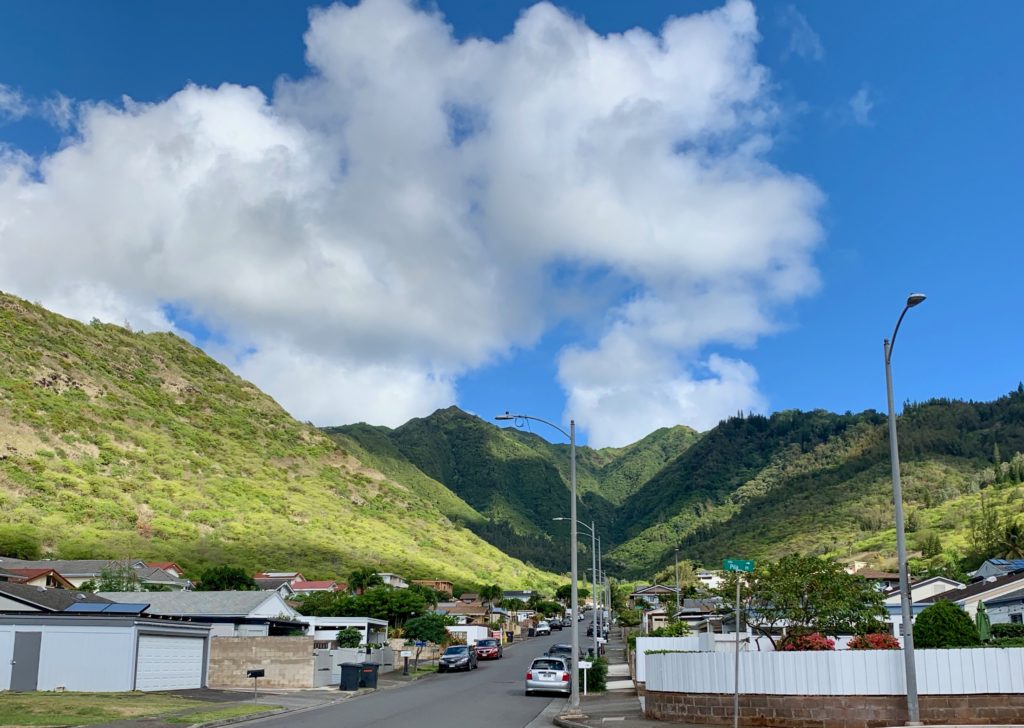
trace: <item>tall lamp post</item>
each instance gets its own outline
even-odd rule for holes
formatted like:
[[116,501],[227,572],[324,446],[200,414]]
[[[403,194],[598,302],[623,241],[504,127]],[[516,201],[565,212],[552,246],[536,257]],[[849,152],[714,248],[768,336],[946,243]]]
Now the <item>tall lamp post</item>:
[[[585,522],[577,521],[578,525],[582,526],[590,532],[592,544],[591,548],[592,558],[592,594],[594,602],[594,614],[595,620],[593,626],[593,655],[595,659],[599,655],[598,640],[598,622],[596,621],[597,613],[597,552],[596,547],[597,539],[595,526],[593,522],[588,526]],[[570,520],[564,517],[557,517],[552,520],[559,521]]]
[[578,606],[577,499],[575,431],[575,421],[570,419],[569,433],[550,421],[541,418],[522,414],[513,414],[507,412],[494,418],[499,421],[512,421],[516,423],[532,420],[548,425],[565,435],[570,440],[570,474],[571,496],[570,518],[571,534],[571,615],[572,625],[571,630],[572,640],[571,670],[572,674],[570,683],[571,689],[568,715],[578,715],[580,702],[579,691],[579,653]]
[[908,716],[907,725],[921,725],[919,708],[914,651],[911,597],[905,539],[903,505],[900,476],[900,470],[891,364],[892,351],[902,320],[909,309],[918,305],[926,299],[925,294],[915,293],[909,296],[896,324],[891,339],[884,339],[884,351],[888,409],[888,422],[896,532],[903,632],[904,640],[903,646]]

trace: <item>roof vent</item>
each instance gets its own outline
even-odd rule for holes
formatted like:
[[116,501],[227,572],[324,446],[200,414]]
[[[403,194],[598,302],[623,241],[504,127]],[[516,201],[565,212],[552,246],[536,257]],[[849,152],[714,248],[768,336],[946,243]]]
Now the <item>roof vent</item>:
[[990,582],[994,582],[998,579],[997,578],[996,576],[989,576],[984,580],[987,582],[992,583]]
[[45,585],[38,585],[37,587],[37,591],[39,592],[43,592],[47,591],[47,589]]

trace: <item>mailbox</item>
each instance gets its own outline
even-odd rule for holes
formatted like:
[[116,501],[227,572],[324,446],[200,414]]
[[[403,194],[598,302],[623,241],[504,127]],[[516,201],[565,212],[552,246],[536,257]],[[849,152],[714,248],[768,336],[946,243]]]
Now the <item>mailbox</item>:
[[265,669],[251,669],[247,671],[247,678],[260,678],[265,676]]

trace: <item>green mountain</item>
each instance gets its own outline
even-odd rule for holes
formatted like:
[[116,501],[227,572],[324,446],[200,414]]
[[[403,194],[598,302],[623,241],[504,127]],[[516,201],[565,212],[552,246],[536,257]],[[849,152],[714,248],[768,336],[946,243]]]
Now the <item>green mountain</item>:
[[[353,439],[372,456],[393,462],[382,470],[396,472],[395,458],[400,458],[429,478],[446,487],[484,516],[484,521],[464,521],[471,530],[509,553],[548,569],[564,571],[566,563],[565,546],[569,525],[553,523],[554,518],[567,517],[570,505],[568,444],[553,444],[532,433],[495,426],[452,406],[392,430],[363,424],[326,429],[342,445]],[[686,427],[665,428],[626,448],[597,450],[587,447],[577,447],[577,485],[582,503],[577,512],[580,520],[606,523],[615,518],[619,504],[699,437],[696,432]]]
[[143,334],[96,322],[86,326],[0,292],[0,524],[2,532],[37,539],[43,552],[66,558],[141,558],[176,561],[192,571],[218,562],[265,570],[298,568],[309,578],[343,576],[355,567],[368,565],[413,577],[444,577],[464,583],[500,583],[506,586],[554,586],[558,577],[509,557],[465,528],[486,520],[472,506],[386,448],[384,435],[370,453],[353,440],[340,446],[317,429],[294,420],[270,398],[185,341],[171,334]]
[[[822,553],[891,568],[894,546],[886,417],[873,411],[856,414],[785,411],[769,416],[732,417],[702,435],[682,427],[659,430],[631,446],[615,449],[578,448],[579,518],[598,522],[608,567],[621,575],[646,579],[672,561],[677,546],[681,557],[711,566],[730,555],[771,559],[791,552]],[[999,552],[1003,529],[1021,513],[1024,495],[1024,387],[989,404],[941,400],[907,406],[899,424],[909,539],[919,569],[944,569],[966,557],[976,559]],[[369,453],[383,452],[450,489],[486,519],[466,525],[503,550],[549,568],[564,568],[566,529],[550,521],[568,511],[568,448],[526,432],[501,428],[450,407],[392,430],[361,425],[332,429],[334,436],[355,438]]]

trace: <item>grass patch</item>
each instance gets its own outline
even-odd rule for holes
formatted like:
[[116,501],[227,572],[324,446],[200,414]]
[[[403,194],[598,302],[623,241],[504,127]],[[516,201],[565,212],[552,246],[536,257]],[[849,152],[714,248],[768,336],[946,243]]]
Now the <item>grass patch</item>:
[[251,705],[242,705],[196,712],[167,719],[167,723],[192,724],[220,720],[245,716],[277,709],[281,706],[260,705],[255,704]]
[[127,719],[157,716],[208,704],[169,695],[145,693],[60,693],[39,692],[35,693],[0,693],[0,726],[45,726],[92,725]]

